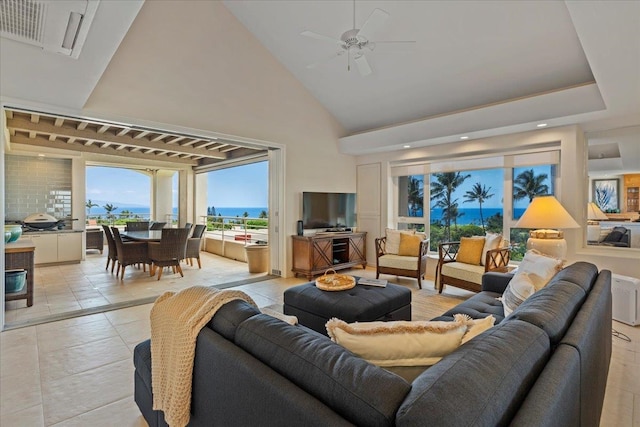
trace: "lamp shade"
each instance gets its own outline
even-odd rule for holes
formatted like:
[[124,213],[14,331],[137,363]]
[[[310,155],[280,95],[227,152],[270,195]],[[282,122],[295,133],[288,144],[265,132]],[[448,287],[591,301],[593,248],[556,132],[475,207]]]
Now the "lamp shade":
[[593,202],[589,202],[587,208],[587,219],[590,220],[606,220],[608,219],[607,215],[603,213],[599,207]]
[[563,207],[554,196],[537,196],[533,200],[522,216],[515,225],[516,228],[549,229],[581,228],[580,226]]

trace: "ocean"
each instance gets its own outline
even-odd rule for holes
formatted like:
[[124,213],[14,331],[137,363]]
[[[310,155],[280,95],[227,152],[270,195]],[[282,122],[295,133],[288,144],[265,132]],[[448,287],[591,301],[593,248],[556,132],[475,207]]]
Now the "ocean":
[[[268,211],[268,207],[221,207],[219,208],[215,207],[216,217],[219,214],[225,217],[243,217],[244,213],[247,212],[249,218],[259,218],[260,213],[263,211]],[[139,215],[143,217],[149,217],[150,207],[130,207],[124,206],[118,208],[114,213],[117,217],[125,210],[130,212],[134,215]],[[93,217],[100,215],[106,215],[106,211],[101,206],[92,208],[90,212],[90,216]],[[173,213],[177,216],[177,208],[174,208]]]
[[[458,225],[473,224],[481,225],[480,214],[480,208],[459,208],[459,212],[464,215],[458,217],[457,222]],[[499,213],[503,213],[502,208],[482,208],[482,215],[486,225],[486,221],[489,217]],[[442,208],[433,208],[431,211],[431,222],[442,219]],[[515,217],[518,218],[525,212],[525,208],[514,208]]]

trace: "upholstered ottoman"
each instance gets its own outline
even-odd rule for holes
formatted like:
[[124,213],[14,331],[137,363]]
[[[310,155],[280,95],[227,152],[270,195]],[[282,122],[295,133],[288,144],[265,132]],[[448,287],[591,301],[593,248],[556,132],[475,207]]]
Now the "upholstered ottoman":
[[285,314],[297,316],[299,323],[320,333],[327,335],[325,324],[330,318],[335,317],[349,323],[359,321],[370,321],[411,320],[411,290],[398,285],[388,284],[385,288],[372,286],[358,285],[351,289],[344,291],[322,291],[315,286],[315,281],[287,289],[284,293],[284,305],[283,310]]

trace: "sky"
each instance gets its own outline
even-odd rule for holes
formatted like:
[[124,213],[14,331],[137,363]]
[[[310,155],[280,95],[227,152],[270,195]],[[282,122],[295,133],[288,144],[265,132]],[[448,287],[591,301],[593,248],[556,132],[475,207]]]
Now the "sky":
[[[471,191],[473,186],[479,182],[488,189],[490,194],[492,193],[495,195],[483,202],[483,208],[501,208],[503,204],[504,185],[503,184],[503,169],[493,169],[489,170],[484,170],[464,171],[472,176],[466,179],[453,195],[458,198],[459,208],[478,208],[477,202],[464,202],[464,196],[467,191]],[[535,176],[545,172],[550,178],[544,183],[552,188],[550,166],[545,164],[544,166],[539,166],[516,168],[515,171],[516,175],[525,170],[533,169]],[[528,199],[514,202],[514,208],[526,208],[529,203]]]
[[[225,169],[208,173],[208,193],[207,202],[208,206],[223,207],[267,207],[268,191],[268,162],[264,161],[257,163]],[[101,167],[89,166],[86,170],[86,199],[101,204],[110,203],[116,206],[143,206],[148,207],[150,203],[150,190],[151,180],[149,176],[137,171],[123,168]],[[174,180],[174,204],[177,199],[177,173]]]

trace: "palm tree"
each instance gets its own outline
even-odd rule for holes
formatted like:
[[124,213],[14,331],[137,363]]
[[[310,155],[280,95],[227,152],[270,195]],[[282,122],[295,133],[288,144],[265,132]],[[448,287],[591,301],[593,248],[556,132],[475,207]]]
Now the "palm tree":
[[104,205],[103,207],[106,212],[107,216],[108,219],[113,220],[114,217],[113,212],[119,208],[114,206],[113,205],[108,203],[109,204]]
[[90,198],[88,201],[87,199],[86,205],[85,205],[87,209],[87,216],[90,216],[90,211],[92,207],[96,207],[99,206],[99,205],[95,203],[94,204]]
[[530,204],[535,196],[548,194],[549,189],[548,185],[542,183],[548,178],[548,174],[543,173],[539,175],[535,175],[533,169],[528,169],[518,174],[514,181],[514,187],[513,196],[514,200],[519,200],[528,197]]
[[483,232],[485,232],[485,228],[483,216],[482,211],[482,204],[488,199],[494,196],[493,192],[490,194],[491,187],[487,188],[479,182],[476,182],[470,191],[465,192],[465,202],[472,202],[477,201],[479,204],[480,216]]
[[445,239],[450,241],[450,229],[452,220],[457,225],[457,218],[462,215],[458,210],[457,199],[452,199],[452,196],[455,191],[465,180],[471,176],[470,174],[463,175],[459,172],[448,172],[444,173],[437,173],[433,175],[436,180],[431,183],[431,192],[430,201],[437,200],[435,206],[443,209],[443,218],[445,222]]
[[422,208],[423,204],[423,192],[422,185],[423,181],[415,177],[409,177],[408,186],[408,200],[409,210],[410,216],[414,217],[417,216],[417,212]]
[[263,210],[262,210],[259,215],[259,218],[267,218],[268,216],[267,211]]

